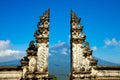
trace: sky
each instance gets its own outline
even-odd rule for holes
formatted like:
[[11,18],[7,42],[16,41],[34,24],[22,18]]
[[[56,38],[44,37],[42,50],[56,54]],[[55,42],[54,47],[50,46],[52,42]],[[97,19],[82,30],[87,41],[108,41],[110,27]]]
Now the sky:
[[[70,31],[70,11],[71,9],[76,13],[78,17],[82,18],[81,23],[84,27],[84,33],[85,31],[87,37],[86,39],[90,44],[90,46],[93,51],[93,55],[102,59],[105,60],[120,64],[120,35],[119,37],[120,31],[120,0],[48,0],[0,0],[0,62],[8,61],[11,60],[15,59],[19,59],[25,55],[25,52],[29,44],[29,41],[34,40],[34,31],[37,30],[37,24],[39,20],[39,18],[43,13],[43,12],[49,8],[50,8],[50,43],[49,41],[50,46],[48,47],[52,47],[58,45],[63,42],[69,44],[70,40],[69,41]],[[66,53],[62,55],[70,54],[71,53]]]

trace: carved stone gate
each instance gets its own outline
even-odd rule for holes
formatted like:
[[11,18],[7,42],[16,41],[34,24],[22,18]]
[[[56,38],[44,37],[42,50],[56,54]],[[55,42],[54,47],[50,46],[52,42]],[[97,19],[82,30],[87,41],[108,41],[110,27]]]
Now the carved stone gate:
[[[30,41],[29,46],[26,51],[26,55],[25,57],[21,59],[21,66],[0,66],[0,80],[52,80],[52,77],[49,77],[48,68],[48,61],[49,43],[49,32],[50,14],[50,10],[48,9],[41,17],[40,15],[40,20],[38,23],[37,27],[38,29],[34,32],[35,42],[34,40]],[[80,23],[81,19],[82,18],[78,18],[76,14],[72,11],[71,12],[71,38],[70,42],[71,46],[71,69],[70,80],[120,80],[120,66],[97,66],[97,62],[92,55],[92,51],[89,46],[89,44],[86,40],[86,35],[83,30],[83,25]],[[68,66],[70,66],[69,64]]]

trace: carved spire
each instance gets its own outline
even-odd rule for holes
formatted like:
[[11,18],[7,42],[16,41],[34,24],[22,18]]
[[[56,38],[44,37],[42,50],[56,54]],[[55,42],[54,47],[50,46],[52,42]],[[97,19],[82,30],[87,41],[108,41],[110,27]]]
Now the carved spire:
[[49,20],[50,13],[50,9],[48,9],[48,10],[44,12],[42,16],[40,16],[40,20],[42,21],[43,20]]
[[86,36],[84,32],[83,31],[83,27],[81,23],[80,25],[81,18],[78,18],[76,14],[71,10],[71,34],[72,42],[78,44],[76,43],[81,43],[85,41]]
[[36,42],[39,43],[43,43],[41,42],[47,43],[48,42],[49,30],[49,21],[50,13],[50,9],[48,9],[48,10],[44,12],[42,16],[40,16],[40,21],[38,23],[38,31],[37,29],[34,33],[35,39],[36,37]]
[[71,10],[71,23],[73,22],[77,22],[75,23],[79,24],[81,20],[81,18],[78,18],[76,14]]

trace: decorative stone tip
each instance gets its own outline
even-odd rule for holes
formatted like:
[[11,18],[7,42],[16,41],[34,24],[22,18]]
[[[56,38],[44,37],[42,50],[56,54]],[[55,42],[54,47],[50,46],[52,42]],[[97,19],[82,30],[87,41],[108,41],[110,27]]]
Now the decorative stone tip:
[[74,22],[78,23],[79,24],[81,20],[81,18],[78,18],[78,17],[75,12],[74,13],[72,9],[71,11],[71,23]]
[[45,20],[49,20],[50,14],[50,9],[49,9],[45,11],[41,17],[40,15],[40,21]]

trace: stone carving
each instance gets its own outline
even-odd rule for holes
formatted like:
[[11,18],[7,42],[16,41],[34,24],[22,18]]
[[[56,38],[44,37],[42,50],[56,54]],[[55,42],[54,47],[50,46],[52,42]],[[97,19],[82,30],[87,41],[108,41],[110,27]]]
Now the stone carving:
[[48,10],[42,15],[44,16],[40,16],[40,21],[38,23],[37,27],[38,29],[34,32],[34,36],[36,40],[36,44],[35,41],[30,41],[29,46],[26,51],[27,52],[27,56],[22,59],[21,62],[23,70],[23,79],[31,79],[33,80],[35,78],[38,80],[43,80],[43,78],[48,78],[48,53],[49,37],[49,10]]
[[37,29],[34,33],[34,36],[37,38],[41,38],[42,37],[39,31]]
[[48,61],[48,48],[49,42],[48,44],[49,38],[48,39],[49,36],[49,10],[47,11],[43,14],[44,15],[40,17],[40,22],[38,22],[38,29],[35,33],[34,35],[36,39],[38,49],[37,54],[37,72],[41,72],[39,73],[43,72],[47,72],[48,63],[47,59]]
[[34,43],[36,43],[34,41],[30,41],[29,46],[29,48],[25,51],[27,52],[27,56],[34,55],[36,55],[37,49],[37,48]]
[[34,71],[35,73],[36,65],[36,58],[35,57],[31,57],[29,61],[29,66],[28,64],[29,68],[28,66],[29,70],[29,72],[33,73]]
[[42,43],[40,44],[38,44],[38,50],[37,57],[38,55],[37,60],[37,71],[40,72],[44,72],[46,69],[48,65],[47,61],[48,53],[48,48],[45,46],[48,44]]
[[77,37],[81,37],[79,38],[85,40],[86,36],[84,32],[81,32],[79,36]]
[[71,10],[71,24],[79,25],[78,24],[80,23],[81,19],[82,18],[78,18],[76,14]]
[[49,10],[47,11],[43,14],[44,15],[40,17],[40,22],[38,22],[38,30],[35,31],[34,35],[37,40],[37,41],[41,42],[42,41],[37,39],[44,38],[48,38],[49,32]]
[[[81,76],[82,78],[84,77],[91,76],[90,74],[92,69],[93,69],[94,66],[96,66],[97,62],[92,56],[92,50],[90,50],[89,43],[84,39],[86,39],[86,35],[83,31],[83,27],[81,23],[80,24],[81,18],[78,18],[74,12],[72,10],[71,12],[71,43],[72,53],[71,51],[72,58],[71,56],[72,60],[72,67],[71,65],[72,70],[71,73],[72,71],[71,76],[73,77],[77,76]],[[76,74],[78,72],[81,74]]]
[[[92,52],[93,52],[90,48],[89,44],[86,40],[86,35],[83,31],[83,27],[81,23],[80,24],[81,18],[78,18],[76,14],[72,11],[71,12],[71,71],[70,80],[95,80],[99,79],[100,80],[104,79],[109,80],[111,79],[118,80],[120,77],[118,76],[119,74],[120,67],[119,67],[115,69],[115,67],[111,67],[110,69],[110,66],[107,66],[107,68],[104,66],[97,66],[97,60],[94,60],[96,59],[92,56]],[[115,70],[110,70],[113,69]]]

